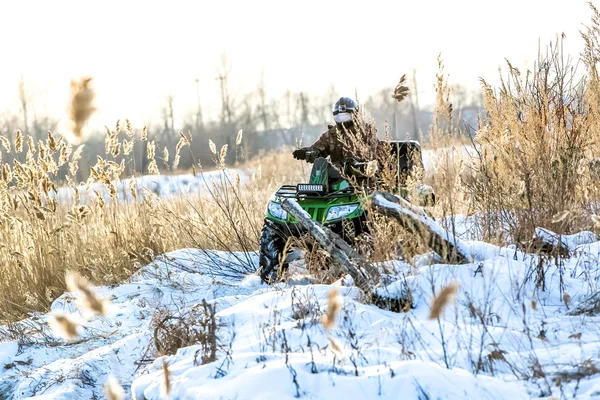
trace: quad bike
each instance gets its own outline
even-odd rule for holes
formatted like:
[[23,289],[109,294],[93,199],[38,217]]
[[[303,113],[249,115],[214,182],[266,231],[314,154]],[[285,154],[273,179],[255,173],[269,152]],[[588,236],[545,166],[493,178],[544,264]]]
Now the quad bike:
[[[341,173],[331,165],[327,159],[320,157],[315,159],[308,183],[281,186],[271,197],[266,208],[266,216],[261,233],[259,255],[260,276],[264,282],[271,283],[277,280],[278,272],[286,270],[290,260],[288,256],[291,252],[285,247],[289,237],[302,237],[306,232],[297,221],[282,208],[281,203],[285,198],[293,198],[316,221],[322,224],[340,236],[351,245],[363,234],[368,233],[366,222],[366,212],[357,193],[349,181],[343,178]],[[421,148],[418,141],[387,141],[391,146],[394,162],[398,163],[398,172],[407,176],[414,168],[423,166]],[[344,175],[359,173],[364,170],[367,164],[350,159],[343,164]],[[433,205],[435,201],[435,194],[430,186],[421,185],[419,193],[423,205]],[[408,198],[408,190],[403,187],[396,187],[393,191],[404,198]]]

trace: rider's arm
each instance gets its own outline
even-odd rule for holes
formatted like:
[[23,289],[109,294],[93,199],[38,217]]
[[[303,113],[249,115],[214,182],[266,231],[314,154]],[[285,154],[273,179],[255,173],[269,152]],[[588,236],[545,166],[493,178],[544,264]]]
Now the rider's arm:
[[[329,131],[325,131],[312,145],[299,149],[304,159],[305,154],[306,156],[305,160],[309,162],[313,162],[317,157],[326,157],[329,155],[330,141]],[[307,152],[313,152],[309,157]]]
[[319,152],[319,156],[324,157],[329,156],[330,140],[329,131],[325,131],[327,132],[322,133],[320,137],[310,146],[305,149],[310,150],[316,150]]

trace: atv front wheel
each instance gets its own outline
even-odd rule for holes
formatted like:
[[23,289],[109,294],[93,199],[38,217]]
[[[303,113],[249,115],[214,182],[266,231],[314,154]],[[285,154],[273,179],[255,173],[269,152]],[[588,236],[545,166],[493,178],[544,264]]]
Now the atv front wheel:
[[[261,233],[259,251],[260,278],[266,283],[270,284],[277,281],[277,277],[280,264],[280,259],[283,260],[282,254],[285,247],[285,239],[266,221]],[[282,270],[287,267],[287,262],[282,265]]]

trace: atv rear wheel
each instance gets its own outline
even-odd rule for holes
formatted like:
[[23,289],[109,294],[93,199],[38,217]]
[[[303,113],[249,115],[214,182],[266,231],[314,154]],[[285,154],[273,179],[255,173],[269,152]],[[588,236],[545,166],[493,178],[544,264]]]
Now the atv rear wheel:
[[[280,260],[284,259],[282,254],[285,247],[285,241],[279,232],[266,221],[261,233],[259,251],[260,278],[266,283],[270,284],[277,281],[280,264]],[[283,263],[281,266],[283,270],[287,268],[287,263]]]

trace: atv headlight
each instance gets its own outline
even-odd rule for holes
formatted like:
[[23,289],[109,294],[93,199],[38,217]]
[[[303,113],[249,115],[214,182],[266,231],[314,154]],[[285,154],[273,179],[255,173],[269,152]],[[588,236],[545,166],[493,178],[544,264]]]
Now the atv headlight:
[[344,205],[331,207],[328,212],[326,218],[327,221],[337,219],[343,218],[353,213],[358,208],[359,204],[351,204],[349,205]]
[[271,214],[277,218],[284,220],[288,219],[287,218],[287,211],[283,210],[280,203],[278,203],[271,201],[269,204],[268,209]]

